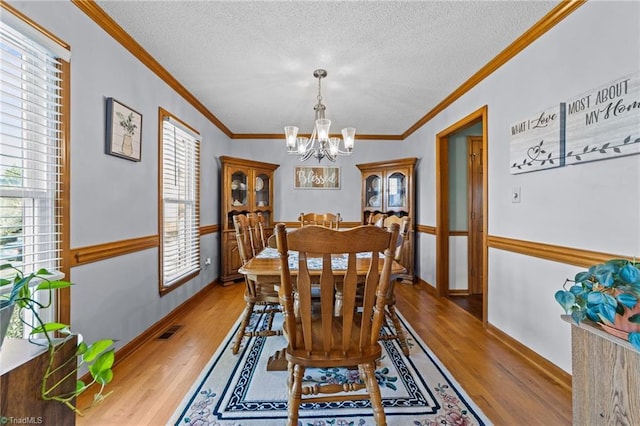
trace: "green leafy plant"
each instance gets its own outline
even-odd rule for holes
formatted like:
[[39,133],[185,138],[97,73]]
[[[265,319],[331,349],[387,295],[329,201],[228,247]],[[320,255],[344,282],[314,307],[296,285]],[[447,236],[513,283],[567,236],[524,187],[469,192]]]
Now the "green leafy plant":
[[137,126],[133,121],[134,116],[132,112],[126,117],[120,112],[116,112],[117,115],[119,119],[119,123],[120,125],[128,134],[133,135]]
[[[115,358],[115,351],[112,347],[114,342],[110,339],[102,339],[90,344],[84,343],[78,334],[78,343],[74,356],[55,365],[54,358],[61,345],[56,345],[55,333],[61,336],[72,335],[68,325],[56,322],[44,322],[39,311],[48,307],[52,304],[52,291],[69,287],[73,284],[67,281],[49,279],[52,275],[48,270],[42,269],[33,273],[25,274],[19,269],[9,264],[2,264],[0,268],[3,276],[15,274],[12,279],[0,278],[0,287],[12,285],[11,291],[0,296],[0,305],[4,306],[13,303],[20,309],[19,317],[24,324],[31,328],[29,339],[32,343],[46,347],[49,354],[49,361],[42,380],[41,393],[42,399],[60,402],[78,414],[82,415],[82,411],[75,406],[73,402],[75,398],[96,384],[100,386],[99,390],[94,396],[93,402],[87,409],[106,398],[110,393],[104,394],[104,388],[113,378],[112,368]],[[60,387],[71,376],[76,377],[81,365],[86,365],[92,380],[87,383],[81,380],[77,380],[75,390],[67,393],[61,392]],[[69,364],[74,362],[74,367],[70,373],[59,381],[53,382],[52,376]],[[22,318],[25,311],[30,311],[35,321],[33,325]],[[48,292],[48,301],[43,303],[36,296],[36,292]],[[43,339],[36,339],[36,336],[44,336]]]
[[[555,292],[555,299],[572,318],[577,324],[586,319],[607,325],[620,324],[622,320],[630,331],[628,335],[629,342],[640,351],[640,331],[633,330],[640,330],[640,313],[631,312],[639,306],[640,294],[640,263],[624,259],[611,259],[604,263],[591,266],[587,271],[579,272],[573,280],[566,279],[563,289]],[[567,283],[574,283],[567,291]],[[626,319],[621,318],[628,315]]]

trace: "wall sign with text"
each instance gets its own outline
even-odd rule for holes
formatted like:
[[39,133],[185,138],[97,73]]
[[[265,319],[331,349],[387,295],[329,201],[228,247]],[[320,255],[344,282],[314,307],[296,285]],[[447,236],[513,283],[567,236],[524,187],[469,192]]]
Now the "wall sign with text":
[[510,130],[511,135],[510,158],[511,165],[510,170],[512,174],[534,171],[556,167],[564,165],[564,154],[563,150],[565,134],[564,123],[564,103],[557,106],[551,107],[517,123],[512,124]]
[[640,153],[640,73],[624,77],[590,91],[577,96],[567,102],[566,127],[567,136],[566,147],[566,164],[572,164]]
[[313,166],[309,167],[305,166],[298,166],[294,168],[294,189],[340,189],[340,168],[333,166]]
[[550,108],[510,126],[510,172],[514,174],[616,157],[640,153],[640,71],[633,74],[622,77],[560,103],[557,107]]

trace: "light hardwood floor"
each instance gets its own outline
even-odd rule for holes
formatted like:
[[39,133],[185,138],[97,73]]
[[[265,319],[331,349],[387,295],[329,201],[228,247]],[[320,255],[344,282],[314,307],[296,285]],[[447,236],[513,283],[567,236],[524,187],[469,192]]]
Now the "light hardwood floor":
[[[396,285],[397,308],[465,390],[495,425],[538,425],[550,426],[571,424],[571,390],[543,374],[525,359],[485,331],[480,321],[445,298],[436,298],[427,292],[424,284],[411,285]],[[164,425],[214,352],[243,310],[243,283],[226,287],[214,285],[200,293],[174,322],[183,326],[168,341],[150,340],[115,367],[113,381],[108,388],[114,392],[103,402],[76,419],[79,426],[118,425]],[[90,394],[79,400],[81,406],[86,404]]]

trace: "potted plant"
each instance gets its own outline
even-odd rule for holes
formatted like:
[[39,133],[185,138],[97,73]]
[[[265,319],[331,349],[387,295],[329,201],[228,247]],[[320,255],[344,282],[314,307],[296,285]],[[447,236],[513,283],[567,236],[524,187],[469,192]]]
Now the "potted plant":
[[[29,342],[46,347],[49,354],[49,361],[42,379],[41,394],[42,399],[60,402],[81,416],[83,411],[74,405],[75,398],[95,384],[100,385],[99,391],[94,395],[93,405],[103,400],[108,394],[103,394],[104,388],[113,378],[112,366],[114,361],[113,339],[102,339],[90,344],[82,341],[81,335],[78,335],[78,343],[75,354],[71,359],[63,360],[62,365],[53,362],[59,347],[55,334],[65,336],[72,335],[68,325],[56,322],[44,322],[39,311],[50,306],[52,300],[51,293],[56,290],[72,286],[70,282],[61,280],[49,279],[54,275],[45,269],[29,274],[25,274],[19,269],[9,264],[2,264],[0,268],[0,272],[4,277],[12,275],[15,270],[14,278],[0,278],[0,290],[6,286],[11,286],[11,290],[0,294],[0,306],[14,306],[20,310],[19,318],[27,327],[31,328]],[[68,377],[54,383],[52,378],[55,373],[68,363],[75,363],[71,375],[76,376],[81,365],[86,365],[91,378],[90,382],[86,383],[80,379],[76,381],[75,391],[64,393],[60,391],[61,385]],[[48,302],[39,301],[35,292],[49,292]],[[25,322],[23,314],[27,311],[31,313],[35,323]],[[8,322],[8,318],[3,317],[3,321]],[[35,336],[44,336],[36,340]]]
[[131,155],[133,151],[132,138],[133,135],[137,126],[133,120],[134,116],[132,112],[126,117],[120,112],[116,112],[119,119],[119,125],[126,131],[123,135],[122,152],[127,155]]
[[[587,271],[579,272],[573,280],[566,279],[563,289],[555,292],[555,299],[573,319],[577,323],[587,319],[599,324],[606,331],[629,341],[636,349],[640,350],[640,263],[624,259],[611,259],[604,263],[591,266]],[[566,287],[569,282],[574,283],[567,291]]]

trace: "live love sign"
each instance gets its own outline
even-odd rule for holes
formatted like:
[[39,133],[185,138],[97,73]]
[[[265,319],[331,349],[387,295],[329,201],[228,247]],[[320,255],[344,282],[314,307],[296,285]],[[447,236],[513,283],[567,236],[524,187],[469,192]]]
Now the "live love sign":
[[640,153],[640,72],[620,78],[547,109],[527,119],[511,125],[510,173],[514,174],[615,157]]

